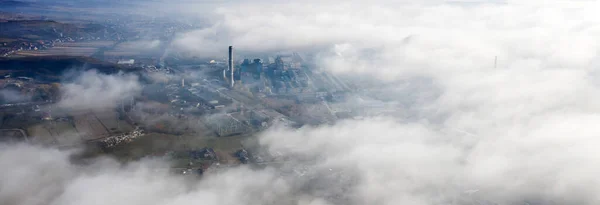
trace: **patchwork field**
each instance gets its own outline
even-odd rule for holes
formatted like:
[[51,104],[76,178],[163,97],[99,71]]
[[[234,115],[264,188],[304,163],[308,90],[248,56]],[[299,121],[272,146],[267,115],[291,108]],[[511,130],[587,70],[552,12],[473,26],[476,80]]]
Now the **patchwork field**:
[[75,115],[74,117],[75,127],[85,140],[91,140],[98,139],[109,136],[109,133],[107,129],[96,116],[92,113],[84,113],[86,114]]
[[210,137],[194,135],[176,135],[153,133],[147,133],[145,136],[141,137],[130,143],[121,145],[110,151],[119,159],[126,160],[135,159],[150,155],[162,155],[170,151],[181,151],[198,149],[206,147],[213,148],[220,159],[221,163],[231,163],[236,161],[236,159],[233,155],[234,152],[242,148],[243,141],[253,137],[249,136],[243,136],[241,135],[229,137]]
[[90,47],[94,48],[107,47],[111,46],[116,42],[110,41],[90,41],[88,42],[67,42],[55,43],[55,46],[60,47]]
[[53,56],[57,55],[68,56],[84,56],[88,57],[92,55],[97,52],[100,48],[112,46],[115,43],[112,41],[91,41],[87,42],[66,42],[56,43],[55,46],[46,50],[34,50],[20,51],[14,54],[14,56]]
[[95,53],[97,50],[97,48],[83,47],[54,47],[47,50],[36,50],[20,51],[14,54],[14,55],[21,56],[54,56],[58,55],[67,56],[84,56],[88,57]]
[[115,57],[121,57],[136,56],[140,55],[141,52],[137,51],[117,50],[119,51],[107,51],[103,54],[106,56]]
[[153,47],[151,42],[141,41],[136,41],[132,42],[126,42],[120,43],[110,50],[104,52],[104,55],[110,57],[134,57],[132,56],[138,57],[145,56],[145,57],[158,55],[161,54],[160,49]]
[[102,124],[107,130],[108,132],[113,133],[120,133],[132,131],[134,128],[129,124],[125,121],[121,119],[119,119],[118,114],[117,112],[111,110],[107,110],[109,111],[99,112],[97,111],[92,113],[96,116],[96,117]]
[[66,146],[75,145],[79,143],[83,140],[80,135],[75,128],[70,122],[60,122],[46,121],[46,122],[29,127],[27,130],[30,134],[33,142],[37,144],[51,145]]
[[52,121],[46,121],[29,127],[27,131],[33,137],[32,141],[39,144],[65,146],[74,145],[82,142],[101,139],[115,134],[133,131],[134,128],[125,121],[118,119],[116,111],[110,110],[99,112],[87,112],[73,113],[72,118],[68,120]]

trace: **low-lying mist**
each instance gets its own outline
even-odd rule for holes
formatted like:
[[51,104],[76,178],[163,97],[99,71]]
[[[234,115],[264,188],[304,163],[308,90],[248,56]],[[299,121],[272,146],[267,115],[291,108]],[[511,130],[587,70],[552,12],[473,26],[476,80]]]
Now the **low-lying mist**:
[[[99,159],[87,165],[72,164],[69,159],[70,152],[24,145],[3,146],[0,156],[0,164],[10,169],[3,169],[0,193],[0,199],[8,204],[183,204],[200,202],[207,204],[434,204],[593,204],[598,200],[595,193],[596,187],[594,171],[599,171],[590,139],[593,135],[564,135],[565,129],[578,130],[586,129],[582,118],[573,122],[555,123],[549,127],[547,120],[536,123],[539,128],[524,136],[510,135],[480,136],[420,123],[402,123],[390,118],[371,118],[363,120],[342,121],[333,126],[307,127],[296,130],[285,128],[273,128],[260,136],[260,143],[268,152],[283,155],[286,160],[280,164],[259,169],[251,169],[247,166],[234,167],[206,174],[202,180],[190,180],[167,173],[167,162],[145,161],[120,164],[109,159]],[[567,129],[568,124],[582,124]]]

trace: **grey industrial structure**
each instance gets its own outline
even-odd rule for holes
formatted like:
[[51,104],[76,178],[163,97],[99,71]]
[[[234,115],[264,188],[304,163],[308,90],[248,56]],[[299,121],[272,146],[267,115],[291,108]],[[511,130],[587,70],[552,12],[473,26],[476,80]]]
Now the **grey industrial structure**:
[[229,46],[229,52],[228,65],[228,69],[230,73],[230,85],[232,89],[234,86],[235,81],[234,77],[234,73],[233,56],[233,46]]

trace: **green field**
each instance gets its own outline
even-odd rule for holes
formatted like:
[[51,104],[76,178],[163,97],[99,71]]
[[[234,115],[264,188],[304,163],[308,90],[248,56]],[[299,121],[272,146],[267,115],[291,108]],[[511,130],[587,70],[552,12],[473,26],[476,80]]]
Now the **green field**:
[[92,55],[97,52],[100,48],[113,46],[114,42],[112,41],[88,41],[84,42],[66,42],[56,43],[53,47],[46,50],[30,50],[20,51],[12,55],[15,56],[58,56],[56,55],[65,56],[84,56],[88,57]]

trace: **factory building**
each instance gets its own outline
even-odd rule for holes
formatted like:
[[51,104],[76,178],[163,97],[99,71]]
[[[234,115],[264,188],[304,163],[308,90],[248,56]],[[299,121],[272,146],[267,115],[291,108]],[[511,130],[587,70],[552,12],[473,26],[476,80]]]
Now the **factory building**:
[[205,121],[210,128],[215,131],[217,135],[222,137],[240,134],[250,131],[250,128],[241,121],[233,117],[229,114],[215,114],[206,117]]
[[192,95],[184,96],[184,99],[190,102],[194,102],[195,107],[202,107],[210,109],[216,109],[232,104],[232,100],[221,97],[221,95],[213,91],[209,88],[203,86],[196,85],[186,90]]
[[[274,94],[298,94],[313,90],[315,85],[309,75],[314,75],[303,68],[304,59],[298,53],[294,53],[289,55],[279,55],[274,58],[266,57],[264,59],[253,59],[247,58],[242,61],[235,67],[232,54],[233,50],[230,46],[229,59],[229,67],[223,71],[224,77],[230,84],[231,89],[236,84],[241,86],[235,86],[236,89],[246,91],[253,93]],[[302,95],[302,101],[314,101],[318,99],[308,99]],[[329,77],[326,81],[332,81]]]
[[261,59],[254,59],[251,63],[249,59],[244,59],[243,63],[240,66],[240,75],[244,75],[245,74],[250,75],[255,79],[260,79],[260,76],[263,70],[263,65],[261,61]]
[[276,69],[281,70],[296,69],[300,69],[302,64],[303,60],[298,53],[294,53],[291,55],[281,55],[276,57],[275,62]]

